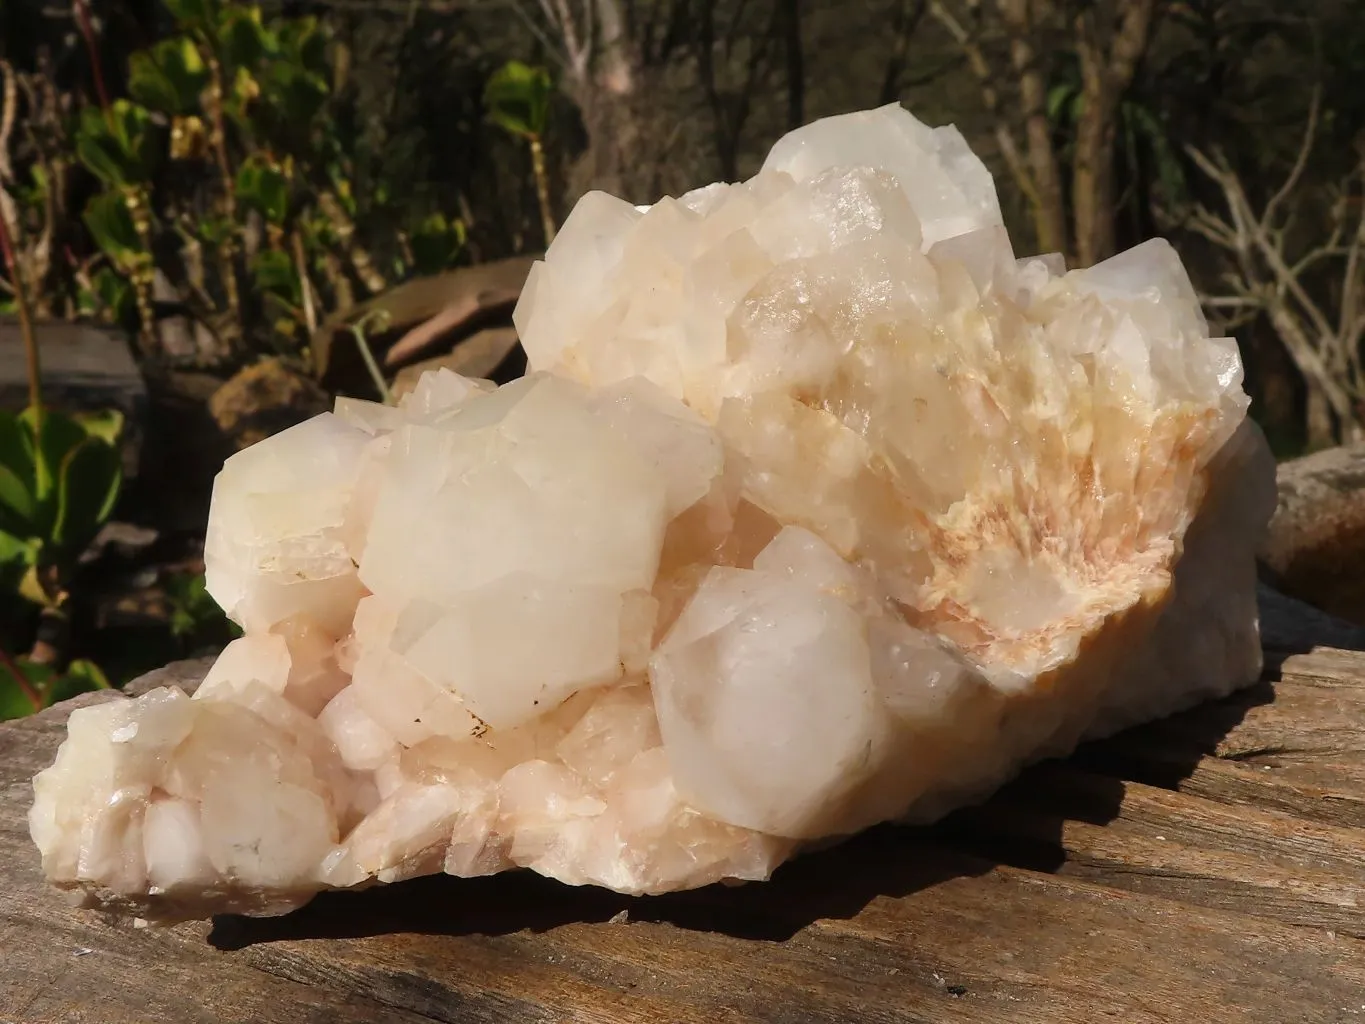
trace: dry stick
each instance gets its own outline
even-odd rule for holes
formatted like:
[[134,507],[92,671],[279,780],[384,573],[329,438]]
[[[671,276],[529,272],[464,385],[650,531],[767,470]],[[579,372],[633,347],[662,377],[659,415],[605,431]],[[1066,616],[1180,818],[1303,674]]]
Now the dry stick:
[[980,83],[984,106],[995,122],[995,139],[1007,166],[1024,196],[1034,210],[1042,210],[1042,196],[1032,174],[1027,165],[1012,132],[1004,118],[994,70],[970,31],[960,23],[950,10],[937,0],[933,0],[929,8],[930,13],[949,33],[962,51],[967,60],[969,68]]
[[78,26],[84,40],[91,64],[95,87],[102,111],[109,117],[111,107],[105,83],[92,24],[85,0],[73,0],[73,9]]
[[375,358],[366,335],[369,323],[373,322],[382,329],[387,324],[389,317],[388,310],[376,309],[362,317],[350,326],[362,359],[380,396],[382,403],[386,405],[394,405],[393,397]]
[[41,380],[39,354],[30,313],[27,290],[16,256],[7,217],[0,210],[0,249],[15,295],[22,340],[24,345],[28,372],[29,400],[34,412],[35,442],[40,434],[43,415]]
[[296,230],[292,235],[291,242],[292,254],[300,281],[305,324],[310,340],[316,333],[318,324],[312,286],[308,273],[306,255],[301,234]]
[[218,247],[226,301],[231,315],[236,322],[241,335],[237,340],[239,346],[244,346],[246,341],[246,326],[243,319],[240,291],[237,275],[237,248],[235,234],[236,201],[235,180],[227,150],[226,121],[224,111],[225,87],[223,67],[210,44],[206,43],[199,48],[209,72],[208,104],[211,123],[210,144],[222,182],[221,215],[230,229],[225,241]]
[[43,709],[43,700],[26,675],[21,669],[14,658],[4,649],[0,647],[0,664],[10,672],[18,685],[37,713]]
[[545,245],[547,249],[556,237],[556,225],[551,205],[549,179],[543,145],[540,136],[532,134],[529,138],[538,202],[540,210]]

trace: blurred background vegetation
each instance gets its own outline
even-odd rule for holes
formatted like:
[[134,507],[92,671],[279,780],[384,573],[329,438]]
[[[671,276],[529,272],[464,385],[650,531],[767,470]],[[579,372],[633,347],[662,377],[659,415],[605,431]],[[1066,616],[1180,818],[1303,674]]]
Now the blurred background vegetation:
[[5,315],[32,319],[42,362],[67,343],[86,354],[82,380],[125,375],[132,397],[115,417],[92,408],[119,403],[64,387],[59,368],[20,387],[0,430],[0,718],[219,644],[232,634],[203,592],[201,546],[211,476],[231,451],[327,407],[334,393],[386,394],[434,358],[476,375],[512,375],[520,365],[508,314],[529,264],[582,193],[600,187],[642,203],[714,180],[748,177],[783,131],[825,115],[899,101],[928,123],[956,122],[995,170],[1018,251],[1063,251],[1071,265],[1089,264],[1158,233],[1180,246],[1212,320],[1241,341],[1255,413],[1281,456],[1361,438],[1365,428],[1365,4],[1352,0],[740,0],[0,0],[0,357],[23,342]]

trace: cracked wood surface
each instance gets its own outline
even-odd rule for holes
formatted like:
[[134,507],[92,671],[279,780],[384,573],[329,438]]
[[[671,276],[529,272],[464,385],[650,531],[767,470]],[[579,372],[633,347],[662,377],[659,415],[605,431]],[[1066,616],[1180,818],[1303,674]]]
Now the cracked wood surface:
[[[1365,1021],[1365,654],[1315,646],[1314,636],[1348,645],[1361,634],[1277,599],[1264,603],[1267,669],[1264,682],[1229,698],[1085,747],[1068,759],[1038,765],[986,803],[930,829],[881,828],[786,866],[767,884],[642,899],[562,886],[526,873],[475,880],[435,878],[321,897],[294,915],[266,920],[231,918],[152,931],[69,908],[43,884],[25,821],[32,775],[52,761],[70,704],[0,728],[0,1023],[129,1024],[364,1022],[593,1022],[597,1024],[760,1022],[1039,1024]],[[140,686],[198,681],[206,665],[173,666]]]

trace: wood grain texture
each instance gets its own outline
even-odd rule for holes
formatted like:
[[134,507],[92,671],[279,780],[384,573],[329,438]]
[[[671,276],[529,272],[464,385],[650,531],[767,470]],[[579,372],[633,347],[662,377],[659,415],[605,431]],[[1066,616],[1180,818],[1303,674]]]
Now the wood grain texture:
[[[431,878],[361,892],[328,894],[286,918],[260,920],[228,917],[164,930],[142,930],[68,907],[43,884],[25,821],[32,774],[51,762],[70,704],[0,730],[0,1023],[179,1024],[183,1022],[491,1022],[863,1024],[1093,1024],[1345,1022],[1365,1019],[1365,654],[1312,648],[1313,626],[1268,622],[1267,635],[1295,638],[1272,651],[1265,682],[1230,698],[1086,747],[1067,760],[1037,765],[982,806],[961,812],[933,829],[880,828],[784,867],[770,883],[640,900],[565,886],[525,873],[475,880]],[[172,666],[140,685],[194,684],[207,667],[201,662]]]

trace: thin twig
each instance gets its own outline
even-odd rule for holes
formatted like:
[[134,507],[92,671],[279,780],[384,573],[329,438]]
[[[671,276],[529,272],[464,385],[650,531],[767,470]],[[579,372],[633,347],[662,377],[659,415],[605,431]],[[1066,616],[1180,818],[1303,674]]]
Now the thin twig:
[[539,135],[531,134],[529,138],[538,203],[541,216],[545,248],[549,248],[556,235],[556,224],[551,202],[549,177],[543,143]]
[[21,334],[26,354],[30,406],[34,410],[34,434],[40,436],[43,416],[40,359],[31,317],[31,310],[22,271],[18,264],[7,216],[0,209],[0,254],[3,258],[15,297]]
[[567,67],[568,61],[565,55],[543,30],[533,17],[515,0],[503,0],[504,5],[511,9],[537,41],[545,50],[548,56],[558,64]]
[[366,333],[371,321],[381,330],[388,324],[389,314],[387,310],[377,309],[366,314],[350,326],[362,359],[383,403],[388,406],[394,404],[392,394],[378,365],[368,341]]
[[8,670],[14,678],[18,686],[32,705],[35,712],[42,710],[44,705],[43,700],[27,676],[21,669],[14,658],[4,649],[0,647],[0,664]]
[[16,122],[18,107],[18,94],[17,73],[7,61],[0,59],[0,76],[3,80],[0,84],[0,184],[13,179],[13,170],[10,162],[9,143]]
[[1033,176],[1028,168],[1012,131],[1005,120],[995,82],[999,79],[972,33],[939,0],[933,0],[928,9],[930,14],[947,30],[961,50],[974,76],[978,79],[985,108],[995,122],[995,135],[997,144],[1010,171],[1027,202],[1035,209],[1041,209],[1042,199]]
[[310,338],[316,333],[318,325],[315,303],[311,281],[308,274],[306,255],[301,234],[296,230],[292,235],[292,252],[300,282],[305,324]]
[[102,110],[108,119],[111,115],[111,105],[106,87],[94,31],[85,0],[73,0],[73,12],[88,53],[98,99]]
[[1272,219],[1277,208],[1292,192],[1297,185],[1305,169],[1315,142],[1321,101],[1321,83],[1314,86],[1304,135],[1293,166],[1289,175],[1274,196],[1266,203],[1262,218],[1267,223]]

